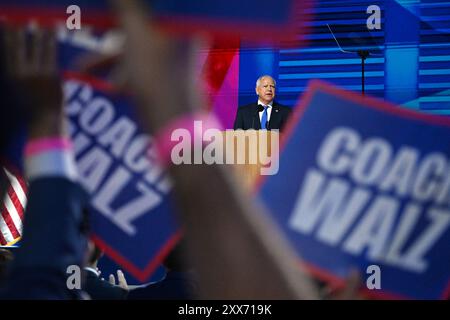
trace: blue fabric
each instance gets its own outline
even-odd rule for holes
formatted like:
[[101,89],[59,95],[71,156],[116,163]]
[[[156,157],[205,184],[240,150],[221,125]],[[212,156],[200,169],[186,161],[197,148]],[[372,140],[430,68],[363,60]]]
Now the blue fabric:
[[264,109],[261,119],[261,129],[267,129],[266,126],[268,120],[268,116],[267,111],[268,107],[263,105]]

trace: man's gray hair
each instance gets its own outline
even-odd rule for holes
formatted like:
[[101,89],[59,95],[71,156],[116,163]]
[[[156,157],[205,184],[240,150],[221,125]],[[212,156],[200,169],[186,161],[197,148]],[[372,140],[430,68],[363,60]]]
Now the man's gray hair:
[[274,78],[269,75],[264,75],[260,77],[259,77],[256,82],[256,87],[260,87],[259,86],[263,78],[269,78],[273,80],[275,86],[276,86],[276,82]]

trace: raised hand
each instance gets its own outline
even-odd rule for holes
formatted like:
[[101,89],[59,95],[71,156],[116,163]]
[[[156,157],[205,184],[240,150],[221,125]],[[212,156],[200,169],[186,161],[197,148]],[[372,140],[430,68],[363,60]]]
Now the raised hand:
[[[117,286],[121,287],[123,289],[128,291],[129,290],[127,282],[124,274],[121,270],[117,270]],[[112,285],[116,285],[116,280],[113,274],[110,274],[109,279],[109,283]]]
[[29,134],[31,138],[46,136],[62,135],[63,96],[60,79],[58,75],[57,60],[57,49],[55,33],[51,30],[35,27],[6,27],[2,29],[3,39],[4,55],[7,78],[21,94],[21,96],[26,97],[27,113],[29,116]]

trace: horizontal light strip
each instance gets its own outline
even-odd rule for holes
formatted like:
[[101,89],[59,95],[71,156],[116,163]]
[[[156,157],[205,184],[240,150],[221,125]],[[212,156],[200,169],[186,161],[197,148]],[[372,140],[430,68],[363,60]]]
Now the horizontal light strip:
[[[279,66],[283,67],[296,66],[304,66],[337,65],[352,65],[350,64],[361,65],[361,59],[355,59],[351,58],[349,59],[337,59],[315,60],[306,60],[298,61],[300,60],[286,61],[280,61]],[[384,58],[367,58],[365,64],[384,63]]]
[[432,69],[428,70],[419,70],[419,75],[445,75],[450,74],[450,69]]
[[450,62],[450,55],[443,55],[439,56],[423,56],[419,58],[419,61],[422,62],[429,62],[442,61],[446,61]]
[[420,97],[419,99],[421,103],[424,102],[450,102],[450,96],[428,96],[426,97]]
[[419,89],[429,89],[446,88],[450,89],[450,82],[437,83],[433,82],[434,83],[420,83],[419,85]]
[[[301,92],[305,91],[307,87],[281,87],[283,88],[279,88],[276,90],[280,93],[292,93]],[[384,84],[370,85],[365,84],[365,90],[384,90]],[[338,85],[341,87],[351,90],[361,90],[361,85]]]
[[[361,77],[361,72],[337,72],[333,73],[304,73],[282,74],[279,75],[279,79],[299,79],[322,78],[354,78]],[[365,71],[365,77],[380,77],[384,76],[384,71]]]

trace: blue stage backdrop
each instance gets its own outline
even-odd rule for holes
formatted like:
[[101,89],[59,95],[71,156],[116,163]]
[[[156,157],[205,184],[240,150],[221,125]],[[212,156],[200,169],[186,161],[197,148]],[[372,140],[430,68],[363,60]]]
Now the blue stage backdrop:
[[[306,41],[301,46],[287,47],[285,43],[280,43],[279,47],[264,47],[243,43],[240,49],[239,102],[243,104],[256,99],[254,91],[257,75],[270,74],[277,80],[277,100],[281,103],[293,107],[306,89],[306,85],[310,79],[322,79],[349,90],[361,92],[361,60],[356,53],[345,53],[341,51],[327,25],[332,26],[336,39],[347,46],[343,48],[346,52],[365,48],[365,44],[359,40],[367,36],[367,32],[361,32],[372,14],[366,12],[371,5],[377,5],[380,10],[380,29],[370,30],[371,41],[378,45],[377,50],[369,50],[372,54],[365,61],[365,90],[367,94],[415,109],[441,115],[450,115],[450,18],[450,7],[448,2],[440,1],[407,1],[395,0],[374,1],[370,0],[352,1],[319,0],[309,12],[312,16],[307,30],[299,29],[298,36],[304,35]],[[345,41],[346,36],[356,39],[352,48],[351,42]]]

